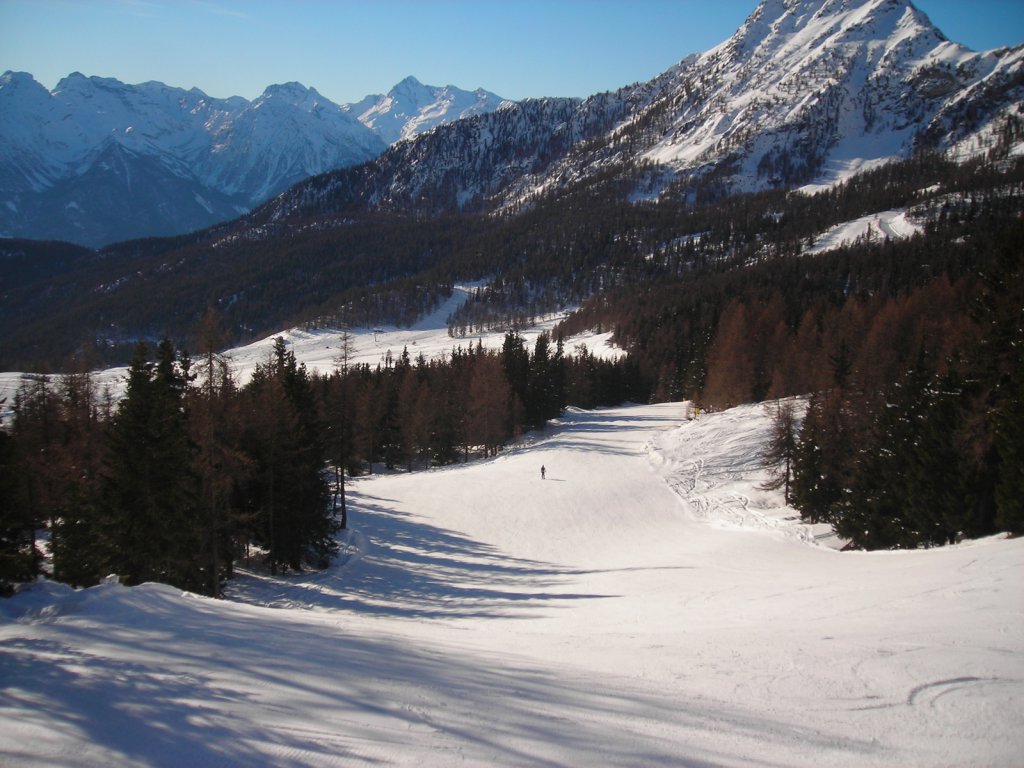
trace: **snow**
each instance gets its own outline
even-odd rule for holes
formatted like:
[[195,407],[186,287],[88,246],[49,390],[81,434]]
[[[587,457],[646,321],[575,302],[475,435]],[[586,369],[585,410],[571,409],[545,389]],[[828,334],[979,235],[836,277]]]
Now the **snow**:
[[43,581],[0,605],[0,764],[15,766],[165,765],[330,766],[346,765],[869,766],[1013,766],[1024,749],[1024,619],[1021,589],[1024,541],[997,537],[924,552],[842,553],[817,545],[775,494],[757,490],[764,477],[756,456],[770,421],[763,407],[747,406],[688,420],[684,403],[569,412],[544,434],[491,460],[421,473],[365,477],[351,484],[352,525],[343,555],[330,569],[281,579],[243,573],[231,586],[231,600],[213,601],[153,583],[129,589],[113,583],[78,591]]
[[[485,349],[499,350],[504,342],[505,331],[490,331],[459,337],[449,337],[447,330],[447,317],[466,301],[474,289],[484,285],[478,282],[455,285],[451,296],[433,312],[421,318],[410,329],[391,326],[350,329],[350,365],[384,365],[388,357],[397,361],[406,348],[414,361],[421,353],[427,361],[448,355],[457,347],[467,348],[480,342]],[[271,357],[276,338],[282,338],[299,363],[304,363],[309,371],[327,374],[334,370],[340,349],[341,333],[338,329],[306,330],[302,328],[290,328],[247,345],[225,351],[238,384],[245,385],[258,364],[266,363]],[[588,332],[564,339],[565,354],[572,354],[577,346],[584,344],[590,353],[601,359],[616,359],[626,353],[611,343],[612,331],[602,333]],[[16,394],[25,373],[0,371],[0,419],[9,420]],[[570,309],[543,317],[536,325],[519,331],[529,350],[542,332],[551,334],[556,324],[570,313]],[[109,386],[116,399],[122,396],[127,374],[126,366],[96,372],[98,392]]]
[[[852,2],[763,2],[731,38],[667,74],[676,84],[669,88],[671,125],[640,154],[643,159],[683,173],[725,160],[740,162],[732,177],[736,190],[757,191],[772,182],[758,164],[774,150],[804,152],[810,144],[822,162],[809,189],[828,188],[858,173],[912,153],[917,132],[926,125],[953,119],[943,143],[961,157],[983,152],[992,132],[1002,122],[990,114],[978,128],[955,124],[955,105],[966,98],[978,99],[983,86],[1006,90],[1024,60],[1024,50],[975,53],[946,39],[916,8],[905,2],[863,0]],[[933,70],[948,75],[950,90],[922,96],[918,79]],[[1008,96],[1005,109],[1014,109],[1017,102]]]
[[[470,334],[464,337],[450,337],[446,325],[448,316],[464,303],[475,288],[482,287],[481,283],[456,284],[451,296],[433,312],[421,318],[410,329],[389,325],[372,328],[352,328],[349,332],[351,349],[348,361],[350,365],[383,365],[389,356],[393,360],[400,358],[405,348],[414,361],[421,353],[427,361],[448,355],[457,347],[467,348],[481,343],[485,349],[499,350],[504,342],[505,331],[499,330]],[[305,363],[310,371],[329,373],[334,369],[340,346],[341,333],[338,329],[312,330],[293,328],[229,352],[229,357],[241,383],[245,383],[255,366],[269,360],[277,336],[282,337],[299,362]],[[616,358],[625,352],[611,345],[611,332],[601,334],[587,333],[565,340],[565,353],[571,353],[576,345],[584,343],[592,354],[603,358]],[[541,332],[551,334],[555,325],[569,314],[568,310],[549,315],[533,326],[519,332],[530,350]]]
[[360,122],[372,130],[388,145],[417,136],[445,123],[470,116],[492,112],[509,103],[498,96],[482,89],[470,92],[451,85],[440,87],[421,84],[415,77],[408,76],[384,95],[368,96],[357,104],[347,105],[342,108],[355,114]]
[[808,255],[813,255],[836,249],[853,243],[858,240],[872,238],[876,241],[906,239],[923,231],[923,226],[908,217],[908,211],[904,209],[896,209],[883,212],[870,214],[851,221],[838,224],[815,238],[813,245],[803,252]]
[[883,133],[865,133],[861,131],[853,131],[844,137],[832,148],[815,183],[802,186],[797,190],[806,194],[812,194],[830,189],[858,174],[876,169],[905,155],[908,147],[912,145],[913,129],[908,127],[902,130],[893,130]]

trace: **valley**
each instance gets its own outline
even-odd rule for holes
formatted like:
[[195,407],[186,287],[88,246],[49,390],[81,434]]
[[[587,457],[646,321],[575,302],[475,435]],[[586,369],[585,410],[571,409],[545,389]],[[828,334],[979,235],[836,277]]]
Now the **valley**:
[[[268,86],[256,100],[71,73],[50,91],[24,71],[0,75],[0,764],[7,766],[603,766],[1014,767],[1024,752],[1024,592],[1024,44],[974,51],[946,36],[912,0],[762,0],[730,37],[640,82],[581,98],[504,99],[487,90],[429,86],[409,75],[388,92],[339,106],[296,80]],[[433,66],[472,41],[482,68],[505,26],[468,26],[469,16],[508,13],[496,4],[462,5],[436,40],[420,33],[449,18],[448,4],[406,6],[362,37],[350,33],[382,6],[322,4],[337,28],[305,29],[287,64],[327,51],[333,64],[369,40],[375,67],[401,52],[395,36],[412,17]],[[114,4],[103,11],[201,18],[196,37],[225,19],[257,38],[260,13],[291,29],[278,4]],[[584,40],[610,59],[627,53],[597,38]],[[512,39],[529,49],[539,30],[521,29]]]

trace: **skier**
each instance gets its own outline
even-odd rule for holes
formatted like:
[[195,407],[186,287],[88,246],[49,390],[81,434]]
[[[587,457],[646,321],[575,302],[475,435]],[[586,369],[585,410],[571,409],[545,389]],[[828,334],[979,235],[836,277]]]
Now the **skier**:
[[542,480],[545,479],[546,473],[545,465],[544,467],[542,464],[541,470],[541,474]]

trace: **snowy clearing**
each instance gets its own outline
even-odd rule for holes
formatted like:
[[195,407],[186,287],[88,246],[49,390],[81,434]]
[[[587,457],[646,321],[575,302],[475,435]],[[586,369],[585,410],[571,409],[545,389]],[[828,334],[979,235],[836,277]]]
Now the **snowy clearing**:
[[[414,361],[421,353],[427,361],[450,354],[457,347],[467,348],[480,342],[485,349],[500,350],[504,340],[505,331],[489,331],[456,338],[449,336],[446,323],[449,315],[465,302],[476,285],[455,285],[450,298],[410,328],[391,326],[350,329],[350,365],[383,365],[388,356],[397,361],[405,348]],[[230,362],[237,381],[241,386],[248,382],[257,364],[265,363],[271,358],[275,339],[282,336],[299,363],[305,364],[310,371],[328,374],[335,368],[340,349],[341,331],[328,329],[308,331],[300,328],[292,328],[224,353]],[[610,332],[586,333],[565,340],[565,353],[572,354],[578,345],[584,344],[595,357],[609,359],[624,355],[625,351],[612,345]],[[0,417],[7,421],[24,374],[20,372],[0,372]],[[107,386],[118,400],[123,394],[127,373],[127,366],[98,371],[95,378],[99,393]],[[567,310],[550,316],[520,333],[530,349],[543,331],[550,335],[555,325],[570,314]]]
[[770,419],[758,405],[685,420],[681,403],[569,413],[540,438],[495,459],[422,473],[362,478],[352,484],[352,523],[341,558],[327,571],[277,579],[245,573],[233,583],[231,601],[214,601],[155,584],[128,589],[112,583],[78,592],[47,582],[0,603],[0,765],[204,766],[467,765],[881,766],[1014,765],[1024,753],[1024,541],[993,538],[922,552],[841,553],[820,545],[773,493],[757,490],[764,476],[756,457]]
[[803,251],[807,255],[813,255],[840,248],[860,240],[881,242],[887,239],[898,240],[909,238],[923,231],[923,226],[909,218],[907,210],[891,210],[864,216],[852,221],[839,224],[816,237],[813,245]]

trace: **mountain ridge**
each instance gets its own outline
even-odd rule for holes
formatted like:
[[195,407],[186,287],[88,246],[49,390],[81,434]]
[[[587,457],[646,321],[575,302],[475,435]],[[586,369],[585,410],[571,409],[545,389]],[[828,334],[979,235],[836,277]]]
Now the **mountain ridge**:
[[655,79],[580,100],[527,99],[390,148],[367,168],[336,172],[297,186],[266,205],[273,220],[310,211],[373,209],[416,212],[514,210],[540,196],[611,175],[627,186],[632,198],[690,197],[838,182],[851,174],[923,151],[985,152],[1006,124],[1020,124],[1024,99],[1024,46],[976,53],[947,39],[910,0],[765,0],[731,37],[703,54],[690,55]]
[[[359,164],[378,156],[392,141],[428,130],[448,120],[497,108],[504,100],[482,89],[472,92],[406,83],[404,98],[394,97],[399,85],[385,96],[372,96],[372,120],[363,119],[347,105],[337,105],[312,88],[293,82],[270,85],[255,99],[210,97],[198,88],[182,89],[151,81],[130,86],[116,79],[70,73],[50,92],[27,73],[7,72],[0,76],[0,230],[6,236],[66,240],[95,247],[130,238],[181,234],[234,218],[303,179],[331,169]],[[139,162],[132,176],[170,195],[163,205],[141,206],[132,189],[125,184],[117,195],[107,168],[98,168],[94,160],[108,149],[111,141],[121,146],[124,168]],[[88,192],[91,187],[103,190],[103,208],[93,204]],[[81,196],[69,200],[72,188]]]
[[[178,238],[138,240],[75,256],[22,280],[18,267],[48,249],[19,244],[1,254],[12,266],[0,314],[7,327],[7,360],[69,353],[68,338],[113,355],[142,338],[184,334],[208,306],[223,311],[236,340],[299,323],[407,323],[442,300],[454,280],[478,283],[480,296],[452,325],[515,323],[537,312],[577,305],[607,291],[631,288],[622,282],[685,278],[696,266],[803,253],[802,246],[834,226],[891,209],[922,205],[921,190],[930,201],[921,227],[981,188],[964,185],[974,173],[1004,178],[1012,190],[1024,151],[1024,47],[976,53],[950,42],[907,1],[765,2],[732,37],[704,54],[691,55],[650,81],[581,99],[529,99],[443,125],[393,145],[374,160],[302,181],[244,216]],[[112,190],[133,183],[138,160],[122,142],[110,140],[92,162]],[[83,194],[73,188],[62,198],[69,209]],[[830,187],[823,196],[793,194],[818,188]],[[194,95],[194,108],[215,109]],[[780,228],[780,219],[804,218]]]
[[499,108],[508,101],[482,88],[469,92],[450,84],[442,87],[425,85],[411,75],[403,79],[386,94],[368,96],[354,105],[343,105],[343,109],[355,113],[359,121],[375,132],[389,145],[415,136],[446,122],[489,112]]

